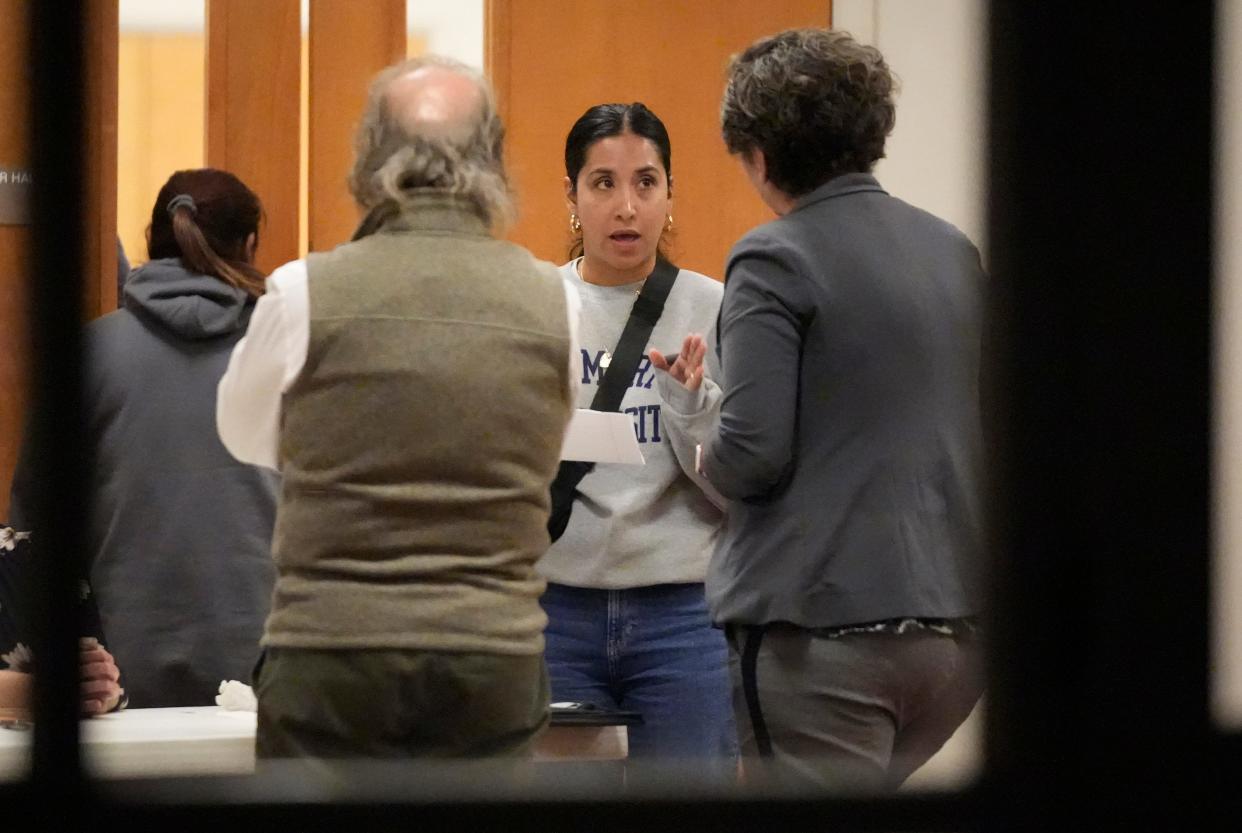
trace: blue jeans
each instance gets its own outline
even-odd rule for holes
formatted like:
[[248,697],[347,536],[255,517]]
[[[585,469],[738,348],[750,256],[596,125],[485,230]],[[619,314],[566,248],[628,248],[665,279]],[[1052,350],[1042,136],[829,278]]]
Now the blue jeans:
[[711,626],[702,584],[661,585],[621,590],[578,588],[549,583],[541,602],[548,616],[546,659],[551,679],[552,701],[590,702],[602,708],[637,711],[644,723],[629,727],[630,758],[721,758],[727,770],[738,753],[732,712],[727,644],[722,630]]

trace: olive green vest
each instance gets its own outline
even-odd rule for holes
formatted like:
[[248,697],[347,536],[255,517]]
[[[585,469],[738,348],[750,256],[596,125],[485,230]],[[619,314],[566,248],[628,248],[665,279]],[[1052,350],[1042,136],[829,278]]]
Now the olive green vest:
[[537,601],[545,585],[532,566],[547,547],[548,486],[556,471],[563,433],[569,417],[569,332],[563,284],[555,269],[517,246],[493,239],[468,205],[443,195],[427,194],[375,234],[308,259],[310,330],[306,366],[284,397],[281,445],[283,488],[273,544],[279,574],[264,644],[300,648],[372,648],[529,654],[541,652],[546,619]]

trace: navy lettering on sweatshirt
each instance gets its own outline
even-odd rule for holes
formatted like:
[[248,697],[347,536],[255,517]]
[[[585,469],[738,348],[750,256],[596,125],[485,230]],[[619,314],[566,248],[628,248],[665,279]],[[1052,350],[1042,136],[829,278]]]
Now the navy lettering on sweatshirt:
[[[640,444],[662,442],[662,436],[660,432],[660,404],[650,404],[624,408],[623,412],[633,416],[636,438]],[[581,349],[583,369],[581,384],[599,386],[604,370],[601,366],[604,350],[597,351],[593,357],[586,348]],[[649,358],[643,357],[638,363],[634,378],[629,386],[651,390],[655,377],[655,372]]]

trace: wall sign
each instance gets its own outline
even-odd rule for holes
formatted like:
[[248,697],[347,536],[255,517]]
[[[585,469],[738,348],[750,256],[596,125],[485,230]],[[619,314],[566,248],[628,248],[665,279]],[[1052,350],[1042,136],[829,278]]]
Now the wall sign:
[[0,225],[25,225],[30,223],[30,199],[31,175],[28,169],[0,166]]

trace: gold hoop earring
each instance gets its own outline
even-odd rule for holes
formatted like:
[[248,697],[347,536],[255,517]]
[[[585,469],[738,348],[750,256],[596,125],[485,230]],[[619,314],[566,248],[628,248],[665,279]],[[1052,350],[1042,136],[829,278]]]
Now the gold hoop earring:
[[569,225],[572,233],[576,233],[580,232],[582,227],[580,219],[576,213],[571,213],[569,220]]
[[673,217],[670,212],[667,216],[667,222],[665,228],[666,231],[670,231],[673,229],[674,223]]

